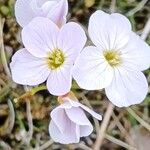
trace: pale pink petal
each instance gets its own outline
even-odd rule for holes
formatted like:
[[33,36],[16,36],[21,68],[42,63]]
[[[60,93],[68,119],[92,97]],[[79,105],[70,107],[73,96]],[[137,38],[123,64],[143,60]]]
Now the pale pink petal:
[[66,127],[66,124],[65,124],[68,120],[69,119],[66,114],[65,109],[66,108],[70,109],[72,106],[68,103],[64,103],[62,104],[54,109],[53,109],[51,113],[51,117],[53,121],[57,126],[59,129],[61,133],[63,133]]
[[67,99],[72,106],[75,107],[79,107],[91,114],[92,116],[99,120],[103,120],[102,119],[101,115],[100,115],[96,113],[92,110],[90,109],[86,106],[76,101],[75,101],[68,99]]
[[[37,0],[31,0],[31,1],[27,3],[31,4],[28,6],[31,7],[32,10],[34,14],[34,17],[38,17],[37,16],[39,17],[43,15],[42,9],[41,8],[39,4],[38,6]],[[33,19],[33,18],[32,17],[32,19]],[[28,21],[28,23],[29,23],[29,22]]]
[[132,28],[131,25],[130,20],[129,22],[128,18],[121,14],[117,13],[114,13],[110,15],[110,19],[108,23],[107,22],[108,28],[108,33],[110,34],[109,37],[110,37],[109,40],[109,45],[110,49],[116,50],[121,49],[128,43],[129,40],[130,42],[130,36]]
[[75,131],[77,139],[79,139],[80,142],[80,126],[76,124],[76,131]]
[[52,71],[52,72],[49,77],[47,81],[47,87],[49,91],[52,95],[56,95],[59,96],[64,95],[69,92],[71,87],[72,81],[71,70],[70,66],[65,66],[61,68],[59,68],[56,70]]
[[27,26],[23,28],[22,32],[22,36],[23,44],[24,44],[26,49],[33,55],[37,57],[47,57],[48,52],[49,52],[57,48],[57,37],[59,30],[57,26],[51,21],[48,18],[38,17],[34,19],[27,25]]
[[33,18],[42,16],[45,17],[49,18],[51,20],[55,23],[60,27],[64,24],[66,23],[66,18],[68,11],[68,1],[66,0],[50,0],[52,1],[46,0],[17,0],[15,6],[15,15],[18,22],[22,27],[26,26]]
[[73,107],[70,109],[65,109],[66,114],[70,120],[79,125],[89,125],[90,123],[83,110],[79,107]]
[[77,107],[73,107],[70,109],[65,109],[65,111],[69,119],[75,123],[75,124],[80,125],[80,137],[87,136],[93,131],[93,128],[90,122],[86,116],[83,110],[81,109],[83,108]]
[[81,26],[76,23],[71,22],[66,24],[61,28],[58,39],[58,48],[64,51],[64,52],[66,56],[66,57],[70,58],[70,61],[71,59],[73,63],[77,57],[78,56],[80,52],[83,48],[85,44],[87,39],[84,31],[81,27]]
[[66,130],[62,133],[61,133],[56,125],[53,121],[51,121],[49,127],[49,132],[52,139],[56,142],[64,144],[78,143],[79,142],[79,138],[81,137],[78,136],[79,128],[77,125],[72,122],[71,121],[67,122],[66,126]]
[[66,18],[68,11],[68,1],[66,0],[59,0],[61,1],[57,2],[57,4],[51,9],[47,15],[48,19],[49,18],[54,22],[60,27],[64,24],[66,23]]
[[80,107],[85,110],[85,111],[89,113],[95,118],[99,120],[102,120],[102,116],[99,114],[95,112],[91,109],[90,109],[86,106],[80,103]]
[[12,61],[10,65],[13,80],[17,83],[25,85],[29,85],[34,86],[32,85],[37,85],[44,82],[48,77],[50,73],[50,71],[47,66],[45,59],[43,59],[37,58],[33,56],[25,49],[20,49],[22,50],[17,51],[12,58]]
[[31,21],[33,17],[35,17],[34,13],[31,7],[30,6],[30,2],[27,0],[17,0],[15,4],[15,14],[17,21],[18,22],[20,26],[24,27],[26,25]]
[[128,107],[128,106],[141,103],[144,99],[145,98],[148,91],[148,84],[145,77],[143,73],[138,71],[133,71],[129,70],[124,67],[115,70],[115,75],[113,80],[110,86],[106,88],[106,94],[109,100],[115,105],[119,107],[124,107],[122,106]]
[[56,1],[58,0],[53,0],[51,1],[46,1],[42,6],[42,8],[41,8],[45,15],[46,17],[48,14],[58,2]]
[[99,10],[92,14],[92,15],[90,18],[88,32],[89,30],[89,34],[92,41],[96,46],[104,48],[102,49],[105,50],[114,50],[122,48],[124,46],[125,46],[129,39],[129,34],[131,31],[131,27],[130,23],[127,18],[120,14],[115,13],[110,15],[102,11]]
[[90,135],[92,132],[93,131],[93,127],[91,123],[88,125],[86,125],[80,126],[80,137],[84,137]]
[[[35,0],[37,4],[39,7],[44,5],[46,3],[50,1],[51,2],[56,1],[58,0]],[[32,0],[32,1],[33,1],[34,0]]]
[[[105,37],[106,31],[105,24],[106,26],[107,21],[109,18],[109,14],[108,14],[104,12],[99,10],[100,11],[97,11],[91,15],[89,22],[88,32],[90,37],[92,41],[96,46],[101,47],[104,49],[108,49],[109,47],[107,40]],[[103,32],[104,27],[105,29]]]
[[134,33],[132,33],[131,38],[127,46],[123,49],[122,50],[122,56],[121,56],[123,60],[123,64],[121,65],[126,66],[132,69],[133,70],[140,70],[142,71],[148,69],[150,66],[150,46],[145,42],[137,35]]
[[104,88],[110,85],[111,82],[113,77],[113,69],[106,61],[103,55],[103,54],[102,50],[92,46],[90,46],[83,49],[83,50],[79,56],[75,64],[73,71],[73,76],[76,81],[81,88],[89,90],[96,90]]

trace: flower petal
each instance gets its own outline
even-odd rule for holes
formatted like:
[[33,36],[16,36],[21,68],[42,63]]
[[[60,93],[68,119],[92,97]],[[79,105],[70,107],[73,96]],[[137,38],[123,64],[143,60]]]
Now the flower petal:
[[51,21],[48,18],[38,17],[34,19],[28,24],[28,25],[23,28],[22,33],[22,39],[26,49],[33,55],[37,57],[47,57],[47,53],[57,48],[56,41],[57,43],[57,37],[59,30],[57,26]]
[[[82,108],[91,114],[96,118],[101,120],[101,116],[96,113],[95,112],[91,110],[87,107],[83,105],[78,102],[73,101],[69,100],[69,101],[71,105],[76,106],[71,108],[72,109],[65,109],[67,115],[69,119],[78,125],[80,125],[80,137],[82,137],[87,136],[91,134],[93,130],[93,126],[92,125],[86,116],[83,110],[82,109]],[[78,107],[79,106],[81,107]]]
[[90,123],[83,110],[79,107],[73,107],[70,109],[65,109],[65,111],[69,119],[75,123],[79,125],[89,125]]
[[77,23],[76,23],[71,22],[66,24],[61,28],[58,39],[58,48],[62,50],[63,50],[66,55],[66,57],[70,58],[70,61],[71,59],[73,63],[74,62],[80,52],[83,48],[85,44],[87,39],[84,31]]
[[91,123],[88,125],[81,125],[80,128],[80,137],[83,137],[88,136],[92,133],[93,129],[93,127]]
[[62,104],[51,111],[51,117],[53,121],[57,126],[61,133],[63,133],[64,132],[66,127],[65,123],[67,122],[69,118],[68,119],[66,112],[65,111],[66,107],[67,109],[71,109],[73,107],[69,104],[71,103],[66,102]]
[[86,106],[80,103],[80,107],[85,110],[85,111],[89,113],[95,118],[99,120],[102,120],[102,116],[99,114],[90,109]]
[[[111,20],[109,21],[107,25],[108,25],[108,30],[109,28],[108,33],[110,34],[109,38],[110,40],[109,44],[110,49],[119,50],[117,49],[122,49],[128,42],[130,38],[131,31],[132,29],[130,21],[123,15],[116,13],[114,13],[110,15]],[[112,27],[111,25],[112,23]]]
[[128,19],[122,15],[120,14],[115,13],[110,15],[102,11],[98,10],[90,17],[89,26],[88,30],[89,32],[90,37],[92,41],[96,46],[104,48],[102,49],[105,50],[114,50],[122,48],[128,42],[129,38],[129,32],[131,32],[131,25]]
[[[50,0],[52,1],[48,0],[35,0],[37,4],[39,7],[44,5],[46,3],[50,1],[52,4],[53,2],[54,1],[58,1],[56,0]],[[33,1],[34,0],[32,0],[32,1]]]
[[20,26],[24,27],[26,25],[31,21],[33,17],[35,17],[34,13],[31,7],[30,6],[30,2],[27,0],[17,0],[15,4],[15,14],[17,21],[18,22]]
[[[79,138],[81,137],[77,136],[77,134],[79,131],[79,127],[75,126],[77,125],[72,122],[71,121],[67,122],[66,126],[66,130],[62,133],[61,133],[56,125],[53,121],[51,121],[49,127],[49,132],[52,139],[56,142],[64,144],[78,143],[79,142]],[[77,130],[78,128],[78,132]]]
[[47,81],[47,87],[49,91],[51,94],[59,96],[64,95],[69,92],[71,87],[72,81],[71,70],[70,66],[65,66],[63,67],[53,71],[52,72],[49,77]]
[[95,90],[104,88],[110,85],[111,82],[113,77],[113,70],[105,60],[102,50],[92,46],[88,46],[90,47],[87,47],[82,51],[75,64],[75,66],[73,70],[73,76],[81,88],[89,90]]
[[51,12],[51,8],[52,10],[54,6],[58,3],[57,0],[48,1],[50,0],[46,1],[45,4],[44,2],[41,8],[45,15],[46,17],[49,12],[50,10]]
[[20,49],[22,50],[17,51],[12,58],[12,61],[10,65],[13,80],[17,83],[25,85],[29,85],[34,86],[32,85],[37,85],[44,82],[47,78],[50,73],[50,70],[48,68],[44,59],[37,58],[33,56],[25,49]]
[[137,35],[133,33],[132,32],[131,38],[128,44],[122,51],[123,65],[127,66],[133,69],[134,70],[138,70],[142,71],[148,69],[150,66],[150,46],[145,42]]
[[90,122],[86,116],[84,112],[81,108],[77,107],[73,107],[70,109],[65,109],[67,115],[70,120],[76,124],[80,126],[80,137],[87,136],[93,131],[93,128]]
[[128,107],[128,106],[141,103],[144,99],[145,98],[148,91],[148,85],[145,77],[142,72],[136,71],[132,71],[125,68],[120,68],[115,70],[115,76],[110,86],[106,88],[106,94],[109,100],[115,105],[119,107],[124,107],[122,106]]
[[[43,16],[44,15],[42,10],[41,7],[37,1],[38,0],[32,0],[28,3],[30,4],[29,7],[31,7],[32,10],[34,14],[34,18],[37,17]],[[33,18],[32,17],[32,19],[33,19]],[[28,23],[29,23],[29,22],[28,21]]]
[[67,102],[68,100],[69,102],[72,106],[73,107],[81,107],[81,108],[89,113],[94,117],[99,120],[103,120],[102,119],[101,115],[100,115],[96,113],[92,110],[90,109],[86,106],[76,101],[71,100],[68,98],[66,98]]
[[68,11],[68,1],[66,0],[60,0],[49,12],[47,16],[49,18],[60,27],[64,24],[66,23],[66,18]]

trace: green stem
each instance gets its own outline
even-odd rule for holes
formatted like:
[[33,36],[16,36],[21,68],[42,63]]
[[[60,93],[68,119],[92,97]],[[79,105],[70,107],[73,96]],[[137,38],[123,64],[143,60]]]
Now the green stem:
[[28,99],[35,95],[37,92],[44,90],[48,89],[46,88],[48,87],[42,85],[40,86],[35,87],[28,91],[24,94],[19,97],[20,98],[15,98],[14,101],[17,102],[19,101],[17,100],[26,99],[28,98]]
[[44,85],[40,85],[42,86],[39,86],[32,88],[30,92],[33,94],[31,95],[34,95],[38,92],[43,90],[47,90],[47,87]]

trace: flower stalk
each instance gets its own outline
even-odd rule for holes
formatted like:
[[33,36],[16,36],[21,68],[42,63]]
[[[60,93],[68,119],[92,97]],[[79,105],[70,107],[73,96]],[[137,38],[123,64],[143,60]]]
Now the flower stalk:
[[40,91],[48,89],[47,88],[47,87],[43,85],[35,87],[28,91],[24,94],[19,97],[20,98],[15,98],[14,101],[16,103],[20,100],[27,99],[31,99],[36,93]]

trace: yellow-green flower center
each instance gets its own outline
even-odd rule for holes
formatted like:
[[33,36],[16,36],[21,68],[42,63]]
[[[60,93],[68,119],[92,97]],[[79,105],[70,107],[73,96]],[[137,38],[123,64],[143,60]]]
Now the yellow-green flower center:
[[54,49],[53,51],[48,54],[48,57],[47,62],[50,69],[54,70],[62,66],[65,60],[65,56],[62,50],[58,49]]
[[121,59],[120,54],[118,51],[111,50],[107,50],[105,51],[104,52],[104,56],[106,60],[110,65],[110,66],[114,67],[120,64],[121,63]]

